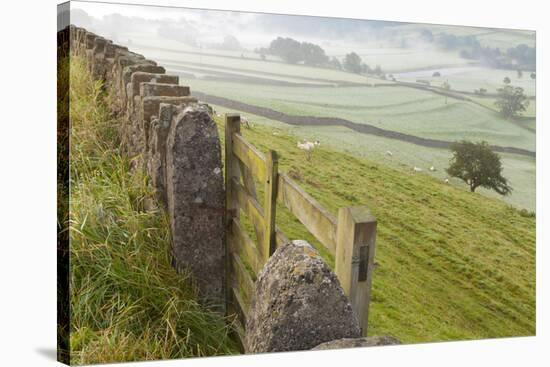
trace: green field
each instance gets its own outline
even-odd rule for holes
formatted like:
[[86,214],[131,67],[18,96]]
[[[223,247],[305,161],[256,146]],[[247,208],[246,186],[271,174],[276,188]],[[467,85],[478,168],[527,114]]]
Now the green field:
[[[425,174],[416,174],[407,168],[389,165],[378,156],[358,157],[355,153],[335,150],[322,144],[313,154],[311,161],[305,160],[305,153],[296,147],[297,136],[275,124],[267,126],[262,123],[242,130],[245,137],[262,150],[273,149],[280,153],[279,166],[281,171],[290,172],[299,185],[333,213],[340,207],[351,205],[368,205],[378,219],[377,243],[369,328],[369,335],[392,335],[407,343],[528,335],[535,334],[535,219],[524,212],[511,208],[501,201],[445,184],[441,180]],[[322,248],[282,206],[277,207],[277,223],[290,238],[307,240]],[[223,137],[223,123],[221,118],[217,120]],[[323,251],[328,262],[334,260]]]
[[227,97],[250,104],[268,108],[293,115],[310,116],[335,117],[346,119],[358,123],[366,123],[385,129],[423,137],[451,141],[463,139],[484,140],[495,145],[516,147],[534,151],[535,147],[534,133],[521,127],[514,123],[502,118],[495,112],[471,103],[450,98],[445,105],[445,97],[431,92],[404,87],[297,88],[258,85],[253,87],[246,87],[238,83],[198,80],[183,81],[190,85],[192,90],[223,97]]
[[[522,87],[527,95],[532,96],[536,95],[536,80],[530,78],[530,71],[524,70],[521,79],[517,75],[517,71],[511,70],[494,69],[479,67],[459,67],[453,68],[432,69],[423,71],[418,71],[407,73],[395,74],[396,78],[400,81],[414,82],[418,79],[426,80],[435,86],[440,86],[447,80],[453,91],[464,91],[472,94],[476,89],[485,88],[489,94],[496,94],[498,89],[504,85],[503,80],[506,76],[510,78],[512,86]],[[441,77],[435,77],[432,76],[435,71],[440,71]]]
[[[304,66],[300,65],[289,64],[281,62],[269,62],[263,61],[258,58],[232,58],[226,57],[221,54],[216,55],[208,54],[208,50],[203,50],[204,54],[194,52],[190,53],[179,50],[166,50],[143,46],[139,47],[135,47],[136,52],[140,52],[152,59],[158,60],[166,63],[182,61],[183,62],[203,63],[206,65],[215,65],[223,67],[229,67],[258,72],[275,72],[289,76],[317,78],[320,77],[337,82],[347,82],[366,83],[370,79],[365,76],[331,69]],[[211,50],[212,53],[218,53],[218,50]]]
[[[285,64],[273,57],[267,63],[257,59],[257,54],[248,52],[201,50],[169,41],[157,47],[145,47],[139,51],[147,55],[164,61],[169,71],[195,73],[196,79],[181,78],[181,83],[190,85],[192,90],[228,98],[292,115],[341,118],[358,123],[366,123],[385,129],[422,137],[448,141],[464,139],[485,140],[494,145],[515,147],[535,151],[536,102],[533,98],[522,118],[515,120],[505,120],[497,113],[494,96],[481,97],[473,94],[476,89],[485,88],[489,94],[494,94],[506,75],[511,79],[512,85],[522,87],[528,95],[535,96],[537,82],[529,77],[530,72],[523,70],[523,78],[518,78],[516,71],[492,69],[475,65],[469,65],[470,61],[458,57],[458,52],[437,50],[430,48],[401,48],[372,40],[364,43],[322,41],[323,46],[331,55],[342,56],[352,48],[371,66],[380,65],[388,72],[394,72],[398,81],[414,82],[418,79],[428,80],[435,87],[440,87],[445,80],[451,85],[451,92],[472,102],[446,97],[431,91],[405,87],[364,87],[326,88],[330,83],[394,84],[388,81],[327,69]],[[298,136],[310,139],[317,138],[339,150],[347,150],[357,155],[373,157],[380,161],[410,169],[415,166],[423,168],[425,172],[431,165],[438,169],[428,174],[443,180],[450,155],[449,151],[416,145],[406,142],[360,134],[343,127],[323,127],[291,126],[259,116],[253,116],[253,121],[274,126],[278,125]],[[483,45],[505,49],[523,43],[534,46],[534,33],[526,31],[438,25],[402,24],[388,29],[394,39],[404,36],[412,40],[424,29],[429,29],[436,35],[444,32],[459,35],[475,35]],[[516,206],[535,211],[535,158],[502,153],[504,172],[514,188],[512,195],[500,199]],[[499,197],[492,192],[480,189],[485,196]],[[273,82],[297,83],[289,86],[274,85]],[[390,160],[385,153],[388,149],[394,153]],[[432,77],[433,71],[439,71],[442,77]],[[452,180],[453,184],[461,186],[460,182]],[[179,51],[162,49],[171,47]]]
[[[430,176],[442,182],[444,178],[448,177],[445,171],[452,154],[447,150],[425,147],[402,141],[364,134],[360,134],[345,127],[335,126],[293,126],[263,117],[246,113],[247,118],[255,124],[268,127],[273,130],[271,134],[289,134],[294,136],[298,139],[306,139],[310,141],[319,140],[323,146],[328,146],[335,150],[374,161],[393,167],[407,173],[413,172],[412,167],[420,167],[424,171],[419,175]],[[534,211],[536,206],[535,186],[536,182],[535,159],[513,154],[501,154],[502,158],[504,176],[508,178],[514,190],[512,194],[503,198],[492,191],[480,188],[477,191],[485,196],[500,199],[516,207],[523,208]],[[450,178],[450,184],[463,190],[468,190],[467,185],[459,179]],[[236,111],[218,106],[213,106],[218,113],[234,112]],[[432,165],[437,171],[428,171]],[[392,151],[391,157],[385,152]]]
[[459,67],[469,65],[472,61],[460,58],[457,52],[446,52],[427,48],[425,49],[398,49],[393,51],[390,49],[382,49],[378,52],[374,52],[370,50],[363,51],[359,54],[365,62],[372,67],[380,65],[386,73],[392,73],[401,72],[409,70],[430,69],[441,67]]

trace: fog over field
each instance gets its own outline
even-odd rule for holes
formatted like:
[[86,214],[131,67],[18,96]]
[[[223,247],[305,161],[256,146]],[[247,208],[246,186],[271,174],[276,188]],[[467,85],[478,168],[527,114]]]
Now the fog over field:
[[[324,144],[404,170],[420,167],[425,174],[444,181],[451,154],[446,144],[465,139],[474,141],[485,140],[503,157],[503,174],[514,188],[511,195],[503,197],[484,189],[479,190],[482,194],[501,199],[516,207],[535,211],[535,116],[536,112],[535,35],[533,31],[314,17],[112,4],[71,2],[71,22],[128,47],[165,66],[168,72],[180,75],[180,83],[188,86],[220,111],[236,111],[251,116],[254,123],[285,130],[301,138],[321,140]],[[511,118],[503,116],[495,103],[504,85],[522,88],[529,102],[526,110]],[[330,118],[335,124],[321,127],[314,125],[315,118]],[[450,184],[468,189],[461,180],[450,178]],[[378,129],[375,135],[366,131],[372,127]],[[364,125],[364,130],[349,127]],[[289,119],[295,119],[301,123],[289,123]]]

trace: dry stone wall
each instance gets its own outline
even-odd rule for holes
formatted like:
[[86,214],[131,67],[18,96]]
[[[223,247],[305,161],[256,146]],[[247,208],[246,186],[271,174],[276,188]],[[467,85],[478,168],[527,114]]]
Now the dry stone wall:
[[122,120],[119,132],[123,147],[132,158],[132,170],[145,170],[160,201],[169,215],[172,239],[173,266],[179,271],[190,270],[197,285],[202,302],[223,312],[225,307],[224,290],[225,263],[223,213],[225,208],[220,141],[216,127],[208,110],[194,98],[190,96],[190,87],[180,86],[178,76],[166,74],[165,68],[137,53],[82,28],[70,26],[71,51],[85,60],[94,80],[103,80],[103,85],[109,95],[112,112]]
[[[132,158],[132,170],[145,170],[161,204],[168,213],[171,228],[173,265],[178,271],[190,270],[197,285],[202,301],[221,312],[225,312],[225,232],[224,221],[225,201],[220,141],[210,106],[190,96],[190,87],[179,85],[179,76],[166,74],[165,68],[155,62],[82,28],[70,26],[70,52],[83,58],[94,79],[103,81],[113,115],[122,120],[119,132],[123,148]],[[304,241],[294,241],[279,248],[265,265],[256,282],[246,323],[246,334],[243,340],[245,351],[251,353],[391,344],[399,343],[393,338],[362,338],[359,324],[337,278],[313,247]]]

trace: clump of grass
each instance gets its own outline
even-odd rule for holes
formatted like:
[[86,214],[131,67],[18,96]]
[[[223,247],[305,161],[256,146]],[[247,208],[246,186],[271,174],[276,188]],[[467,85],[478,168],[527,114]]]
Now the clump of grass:
[[141,211],[143,200],[154,200],[145,175],[138,170],[130,172],[130,159],[121,149],[117,132],[119,121],[112,119],[104,101],[100,83],[92,80],[82,60],[77,57],[71,57],[70,115],[71,119],[70,253],[71,353],[72,362],[85,364],[229,354],[237,353],[237,346],[229,336],[230,328],[223,317],[202,307],[197,302],[197,292],[190,284],[188,277],[177,273],[171,268],[169,223],[163,211]]

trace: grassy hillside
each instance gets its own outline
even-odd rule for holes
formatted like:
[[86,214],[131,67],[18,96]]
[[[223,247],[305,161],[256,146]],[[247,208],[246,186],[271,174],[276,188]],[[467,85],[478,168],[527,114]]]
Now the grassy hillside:
[[[516,147],[535,151],[534,120],[509,121],[499,116],[496,111],[472,103],[451,98],[445,103],[445,97],[431,92],[403,87],[362,87],[328,88],[282,87],[267,85],[253,85],[195,79],[190,79],[183,82],[191,86],[191,90],[224,97],[294,115],[303,115],[344,118],[357,123],[366,123],[385,129],[418,136],[450,141],[465,139],[484,140],[496,145]],[[448,166],[450,152],[446,149],[434,149],[396,140],[357,133],[349,129],[335,126],[321,127],[283,125],[272,120],[247,114],[255,121],[277,126],[284,126],[284,130],[291,130],[296,134],[328,141],[341,150],[348,149],[360,154],[370,153],[386,161],[385,151],[389,150],[394,153],[392,162],[408,165],[410,169],[416,165],[426,170],[433,165],[438,171],[431,174],[441,179],[445,177],[444,168]],[[535,158],[503,153],[504,175],[512,182],[513,194],[502,199],[510,204],[535,211]],[[493,193],[482,190],[484,194],[495,197]],[[483,103],[493,104],[492,100],[482,100]]]
[[[246,113],[247,118],[255,124],[267,126],[285,134],[294,136],[298,139],[320,140],[325,147],[329,146],[335,150],[359,157],[364,157],[404,171],[412,171],[414,166],[424,168],[425,173],[441,181],[448,176],[444,169],[448,165],[451,155],[450,150],[425,147],[410,143],[366,134],[360,134],[343,126],[293,126],[263,117]],[[502,174],[509,179],[514,190],[512,194],[504,198],[493,191],[481,188],[476,191],[486,196],[496,198],[517,207],[535,211],[536,197],[535,183],[536,179],[535,158],[503,153],[501,156],[504,169]],[[467,185],[459,179],[449,178],[451,185],[467,190]],[[222,113],[235,111],[215,105],[216,112]],[[433,165],[437,170],[432,172],[427,169]],[[388,150],[394,154],[390,157],[386,154]]]
[[[335,214],[341,206],[366,204],[372,209],[378,220],[377,248],[370,322],[370,335],[393,335],[405,342],[423,342],[525,335],[533,335],[535,331],[535,219],[526,212],[518,211],[498,200],[471,193],[444,183],[426,174],[419,174],[403,168],[392,168],[373,159],[358,158],[323,146],[314,152],[311,162],[306,160],[304,152],[296,148],[296,137],[271,126],[257,125],[250,129],[242,128],[244,136],[262,150],[275,149],[280,155],[280,169],[288,173],[308,192]],[[291,239],[304,238],[320,246],[286,210],[278,206],[278,223]],[[218,119],[219,128],[223,131],[223,121]],[[334,261],[323,251],[330,264]]]
[[169,229],[167,218],[159,211],[144,211],[144,203],[154,201],[145,177],[137,172],[132,174],[129,170],[130,160],[120,149],[117,133],[118,121],[110,118],[99,83],[92,82],[83,62],[74,56],[71,60],[70,108],[71,120],[70,252],[71,358],[73,363],[83,364],[173,358],[237,353],[236,345],[228,337],[229,328],[221,317],[202,308],[196,301],[196,290],[189,285],[187,278],[175,272],[170,265],[169,248]]

